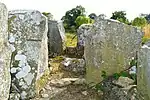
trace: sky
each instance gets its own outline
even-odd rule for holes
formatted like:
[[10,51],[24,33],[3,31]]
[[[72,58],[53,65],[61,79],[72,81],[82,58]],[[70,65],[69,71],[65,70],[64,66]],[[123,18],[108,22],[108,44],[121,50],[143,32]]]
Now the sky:
[[114,11],[126,11],[127,15],[127,18],[130,20],[134,19],[135,17],[139,16],[140,13],[149,14],[150,12],[150,0],[1,0],[0,2],[4,3],[7,6],[8,10],[22,9],[31,10],[38,10],[42,12],[50,12],[54,17],[54,19],[59,20],[64,16],[66,11],[70,10],[78,5],[80,5],[84,7],[86,11],[87,16],[88,15],[91,13],[96,13],[97,15],[104,14],[108,17],[110,17]]

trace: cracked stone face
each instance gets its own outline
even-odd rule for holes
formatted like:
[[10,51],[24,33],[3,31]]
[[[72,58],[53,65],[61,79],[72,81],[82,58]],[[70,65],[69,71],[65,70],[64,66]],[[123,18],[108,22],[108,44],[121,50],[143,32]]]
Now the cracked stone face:
[[37,91],[35,87],[36,83],[36,82],[44,73],[48,68],[48,57],[47,38],[47,33],[48,29],[47,20],[39,11],[16,10],[14,10],[9,12],[9,39],[10,47],[12,51],[11,60],[11,68],[12,84],[12,88],[11,92],[16,92],[20,94],[22,100],[23,99],[28,99],[34,97]]
[[10,56],[11,52],[9,47],[8,44],[8,31],[7,33],[8,29],[8,22],[7,24],[8,20],[8,14],[6,6],[4,4],[0,3],[0,99],[3,100],[8,100],[10,87],[11,82],[10,69]]
[[102,71],[105,71],[107,75],[111,75],[114,73],[118,73],[130,67],[129,62],[131,61],[132,57],[136,58],[136,53],[139,49],[141,45],[141,41],[143,34],[143,32],[135,27],[123,24],[124,23],[117,22],[112,20],[106,19],[97,18],[96,22],[93,24],[91,29],[89,30],[85,39],[85,44],[84,53],[86,64],[86,70],[87,74],[86,77],[88,81],[89,82],[93,82],[97,83],[101,81],[102,81],[103,78],[101,77],[102,73]]

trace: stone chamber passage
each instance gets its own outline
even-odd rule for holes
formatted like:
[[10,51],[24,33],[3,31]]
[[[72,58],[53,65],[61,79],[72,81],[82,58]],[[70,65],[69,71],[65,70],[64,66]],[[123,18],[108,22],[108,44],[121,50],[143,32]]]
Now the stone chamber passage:
[[[66,34],[64,29],[63,22],[50,19],[37,10],[16,10],[8,11],[6,5],[0,2],[0,100],[150,100],[150,82],[149,73],[150,67],[149,63],[150,57],[150,42],[142,43],[142,39],[144,34],[141,29],[130,25],[127,25],[117,21],[100,17],[95,18],[95,22],[92,24],[82,24],[76,31],[76,37],[72,34]],[[73,42],[73,46],[69,45]]]

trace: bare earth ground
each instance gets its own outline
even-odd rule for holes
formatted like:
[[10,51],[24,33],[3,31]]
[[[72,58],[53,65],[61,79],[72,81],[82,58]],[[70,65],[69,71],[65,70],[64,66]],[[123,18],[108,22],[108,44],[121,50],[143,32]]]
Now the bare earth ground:
[[[97,92],[93,89],[89,88],[84,82],[80,82],[76,84],[70,83],[78,78],[82,78],[83,80],[84,76],[82,75],[78,75],[78,76],[72,73],[61,70],[59,67],[60,62],[59,61],[51,60],[50,62],[51,68],[51,72],[49,78],[49,80],[45,87],[40,91],[39,96],[38,96],[34,99],[31,100],[101,100],[102,94]],[[62,82],[63,78],[65,80],[67,80]],[[72,80],[71,81],[67,81],[70,80]],[[79,84],[80,83],[82,84]]]

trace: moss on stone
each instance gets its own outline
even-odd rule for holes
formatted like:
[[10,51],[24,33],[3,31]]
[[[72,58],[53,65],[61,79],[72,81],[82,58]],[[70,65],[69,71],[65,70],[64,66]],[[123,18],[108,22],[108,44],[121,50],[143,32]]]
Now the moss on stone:
[[55,56],[57,57],[53,58],[53,61],[63,61],[64,59],[64,57],[60,56]]
[[13,51],[15,52],[12,52],[11,56],[11,60],[10,64],[14,66],[18,66],[19,62],[19,61],[14,62],[16,61],[14,61],[15,57],[16,53],[17,55],[17,50]]
[[13,67],[18,67],[19,61],[15,61],[12,63]]
[[13,16],[12,17],[8,19],[8,32],[11,32],[12,30],[11,22],[17,17],[15,15]]
[[44,74],[39,78],[41,79],[38,79],[36,83],[36,87],[37,93],[35,94],[39,95],[39,91],[43,88],[44,88],[47,83],[49,79],[49,69],[47,70],[45,70]]
[[72,60],[73,63],[77,63],[81,62],[77,59]]

